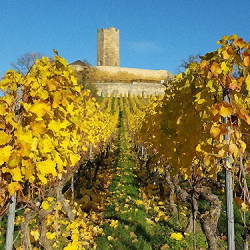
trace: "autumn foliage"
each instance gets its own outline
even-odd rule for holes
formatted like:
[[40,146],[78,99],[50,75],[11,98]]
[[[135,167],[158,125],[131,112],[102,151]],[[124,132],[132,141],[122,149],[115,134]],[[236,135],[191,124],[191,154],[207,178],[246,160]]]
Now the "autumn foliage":
[[[65,60],[56,54],[53,60],[45,57],[37,60],[25,77],[12,70],[7,72],[0,83],[0,88],[6,93],[0,99],[0,174],[1,186],[0,201],[1,214],[5,212],[9,204],[9,197],[17,193],[18,206],[27,206],[24,212],[23,233],[23,245],[29,247],[30,243],[28,227],[34,216],[41,227],[33,230],[34,238],[39,233],[41,245],[49,250],[48,239],[53,238],[54,234],[46,235],[46,218],[51,212],[56,211],[57,217],[63,219],[63,212],[72,221],[76,215],[73,211],[75,205],[70,206],[62,192],[63,187],[80,167],[84,160],[88,158],[90,148],[93,153],[105,147],[115,128],[117,121],[117,116],[99,110],[99,106],[95,99],[91,98],[88,91],[82,91],[80,86],[78,86],[74,71],[70,68]],[[61,222],[67,226],[67,222]]]
[[[190,63],[185,71],[177,75],[171,86],[167,89],[163,99],[154,98],[144,112],[138,113],[137,117],[129,119],[130,127],[135,134],[135,139],[151,157],[151,166],[149,170],[156,175],[159,185],[166,183],[172,187],[172,192],[180,195],[185,202],[192,198],[193,207],[198,210],[198,204],[194,199],[198,201],[199,197],[205,199],[211,207],[211,219],[209,213],[202,215],[202,221],[211,249],[216,249],[216,228],[220,213],[220,200],[204,186],[209,186],[219,190],[223,184],[219,182],[218,175],[225,168],[237,176],[236,181],[235,195],[241,197],[240,208],[250,206],[249,194],[246,190],[246,183],[243,176],[243,172],[249,175],[249,163],[248,159],[249,149],[249,127],[250,123],[249,108],[250,73],[249,66],[250,44],[235,35],[223,37],[218,43],[220,47],[215,51],[200,57],[200,61]],[[184,195],[178,191],[180,187],[176,181],[178,177],[189,183],[191,189]],[[225,158],[229,158],[233,165],[229,165]],[[241,167],[243,158],[245,159],[245,167]],[[225,101],[224,95],[229,97],[229,101]],[[211,227],[206,227],[206,223]]]

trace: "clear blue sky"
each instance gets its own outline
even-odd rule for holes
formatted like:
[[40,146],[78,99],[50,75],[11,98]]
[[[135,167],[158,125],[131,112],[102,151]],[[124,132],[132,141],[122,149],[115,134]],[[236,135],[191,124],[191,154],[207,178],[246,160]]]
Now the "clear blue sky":
[[1,0],[0,30],[1,34],[0,47],[0,75],[10,68],[10,63],[15,61],[19,57],[27,52],[39,52],[47,56],[52,56],[54,48],[70,63],[78,59],[82,60],[87,59],[92,65],[96,65],[97,29],[101,28],[114,27],[120,29],[120,62],[122,67],[129,67],[151,69],[165,69],[177,74],[177,68],[189,55],[204,54],[218,48],[215,42],[225,35],[237,34],[249,42],[250,38],[250,0],[119,0]]

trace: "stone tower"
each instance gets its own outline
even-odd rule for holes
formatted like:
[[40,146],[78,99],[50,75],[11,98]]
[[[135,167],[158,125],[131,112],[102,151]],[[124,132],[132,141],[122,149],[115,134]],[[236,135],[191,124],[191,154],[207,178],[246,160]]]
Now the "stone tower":
[[103,29],[98,29],[98,39],[97,58],[97,66],[120,66],[119,43],[119,30],[113,27],[109,27],[111,28]]

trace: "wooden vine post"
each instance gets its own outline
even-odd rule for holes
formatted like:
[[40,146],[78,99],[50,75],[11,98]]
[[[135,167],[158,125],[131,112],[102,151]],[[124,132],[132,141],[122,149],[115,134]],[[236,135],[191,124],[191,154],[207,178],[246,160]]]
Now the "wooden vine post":
[[[16,193],[11,197],[10,202],[10,204],[8,210],[7,230],[6,235],[6,250],[12,250],[13,248],[13,241],[14,231],[14,227],[16,208]],[[23,87],[19,86],[16,91],[17,100],[14,106],[14,110],[16,114],[17,120],[20,110],[20,102],[22,101],[23,93],[22,88]]]
[[[226,193],[226,206],[227,226],[227,234],[228,250],[235,250],[235,239],[234,222],[234,218],[233,197],[233,188],[232,173],[231,166],[232,166],[230,157],[228,153],[227,154],[225,161],[226,165],[225,172],[225,185]],[[223,100],[228,103],[230,103],[229,92],[229,88],[224,88],[223,91]],[[224,135],[224,139],[228,144],[230,140],[230,136],[229,131],[230,127],[228,127],[228,132]],[[223,122],[227,125],[229,118],[227,116],[223,118]]]
[[14,226],[15,217],[16,201],[16,192],[11,198],[9,207],[8,212],[7,230],[6,237],[6,250],[12,250],[13,248],[13,244]]

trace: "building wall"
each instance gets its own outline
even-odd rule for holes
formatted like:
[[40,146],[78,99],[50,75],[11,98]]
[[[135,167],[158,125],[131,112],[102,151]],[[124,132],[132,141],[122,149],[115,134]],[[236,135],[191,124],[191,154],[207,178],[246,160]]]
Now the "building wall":
[[72,67],[75,71],[79,72],[77,71],[83,71],[88,69],[88,67],[87,66],[77,65],[71,65],[70,63],[71,69]]
[[119,40],[119,30],[115,28],[111,27],[110,28],[104,29],[98,29],[98,34],[97,38],[98,40],[97,45],[98,43],[97,54],[97,65],[100,66],[118,66],[120,65]]
[[144,69],[130,68],[120,67],[102,66],[96,66],[95,68],[102,71],[109,73],[116,74],[120,72],[124,72],[135,75],[138,79],[145,79],[150,78],[158,81],[162,80],[171,79],[175,76],[174,75],[166,70],[150,70]]
[[143,96],[160,95],[164,95],[166,87],[164,85],[155,83],[147,83],[136,82],[132,83],[96,83],[96,87],[98,91],[97,94],[100,96],[112,96],[110,95],[119,96],[121,95],[126,96],[130,95],[139,96]]

